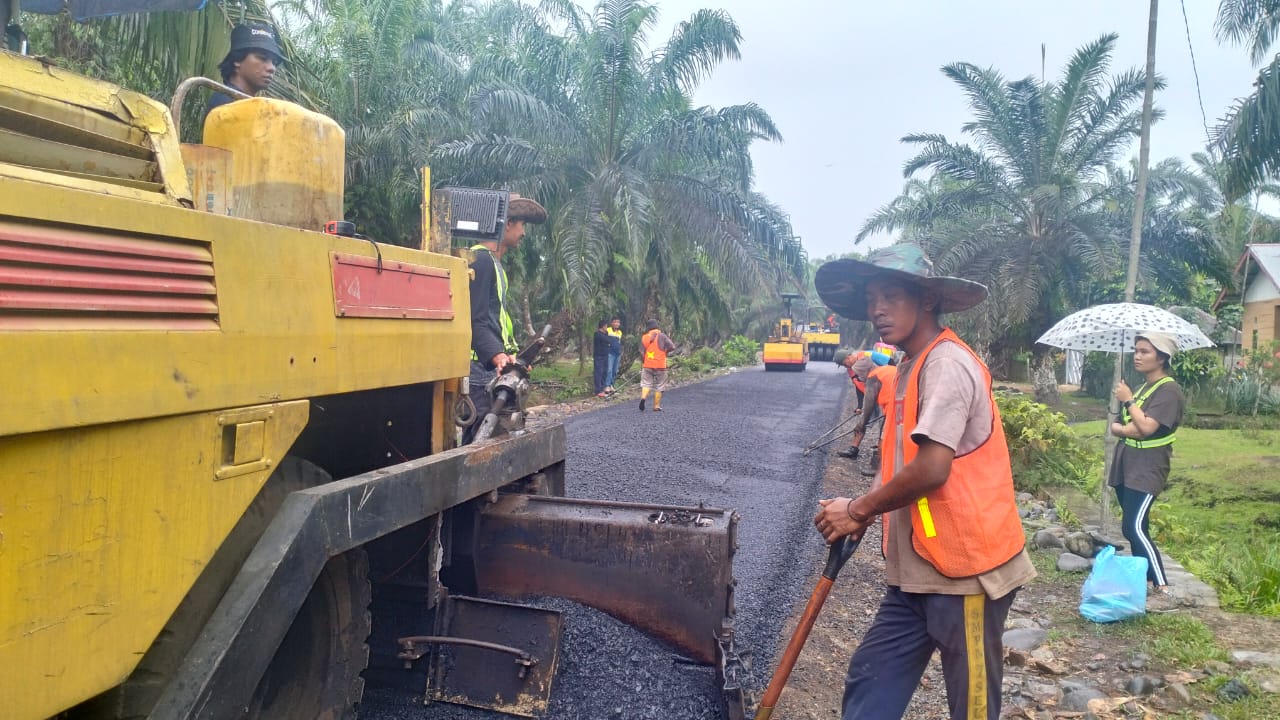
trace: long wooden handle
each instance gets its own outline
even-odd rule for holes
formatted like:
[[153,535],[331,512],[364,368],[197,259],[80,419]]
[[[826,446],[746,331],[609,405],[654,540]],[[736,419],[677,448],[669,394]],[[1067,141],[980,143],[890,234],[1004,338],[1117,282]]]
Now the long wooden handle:
[[833,580],[822,576],[810,598],[798,625],[785,650],[765,692],[758,710],[754,720],[768,720],[787,682],[802,649],[833,586]]
[[769,720],[805,643],[828,596],[840,570],[858,546],[859,541],[846,537],[830,546],[827,563],[790,640],[768,685],[755,716],[755,720]]

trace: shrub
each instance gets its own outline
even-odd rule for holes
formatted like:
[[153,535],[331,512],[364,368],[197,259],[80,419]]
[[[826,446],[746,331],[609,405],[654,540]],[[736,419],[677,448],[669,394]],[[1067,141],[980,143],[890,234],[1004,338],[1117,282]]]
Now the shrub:
[[1280,414],[1280,399],[1272,387],[1252,374],[1238,373],[1229,379],[1224,390],[1224,408],[1226,413],[1243,416],[1270,415]]
[[1242,415],[1271,415],[1280,413],[1280,396],[1275,386],[1280,383],[1280,340],[1274,340],[1268,345],[1246,352],[1243,367],[1232,373],[1225,390],[1225,403],[1227,412]]
[[1113,353],[1091,352],[1086,354],[1085,362],[1082,370],[1081,389],[1087,396],[1099,399],[1109,399],[1112,391],[1115,357]]
[[1225,371],[1220,357],[1216,351],[1209,349],[1198,349],[1175,354],[1170,363],[1170,373],[1181,387],[1188,390],[1196,390],[1207,386],[1224,375]]
[[738,367],[755,365],[756,357],[760,344],[742,335],[733,335],[724,345],[722,350],[723,360],[727,365]]
[[1280,541],[1263,539],[1239,545],[1237,549],[1229,553],[1222,552],[1225,541],[1215,534],[1197,536],[1194,541],[1183,544],[1169,543],[1170,550],[1185,558],[1186,567],[1215,588],[1224,608],[1244,613],[1280,616]]
[[1071,486],[1087,494],[1096,495],[1095,473],[1101,466],[1101,455],[1084,444],[1067,425],[1065,416],[1024,396],[1000,393],[996,395],[1010,452],[1015,484],[1018,490],[1034,493],[1044,488],[1056,486]]

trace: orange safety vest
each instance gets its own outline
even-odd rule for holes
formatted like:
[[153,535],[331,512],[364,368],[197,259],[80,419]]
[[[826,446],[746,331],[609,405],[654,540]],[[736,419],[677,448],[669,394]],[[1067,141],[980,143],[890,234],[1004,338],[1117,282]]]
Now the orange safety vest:
[[[990,374],[974,353],[949,329],[945,329],[919,356],[907,377],[904,398],[889,405],[885,427],[886,437],[881,463],[883,483],[891,482],[895,469],[895,450],[900,451],[904,467],[915,458],[919,446],[910,438],[916,427],[919,404],[919,374],[929,353],[942,341],[956,343],[977,360],[982,370],[991,404],[993,426],[985,443],[969,453],[955,456],[946,483],[910,505],[913,549],[945,576],[955,578],[976,576],[1000,566],[1018,554],[1026,542],[1017,509],[1008,449],[998,409],[992,395]],[[887,553],[889,514],[883,516],[883,549]]]
[[659,347],[658,338],[661,329],[655,329],[642,336],[642,345],[645,351],[643,362],[643,367],[650,369],[667,369],[667,352],[663,350]]
[[875,377],[880,382],[880,387],[876,402],[879,406],[882,414],[887,416],[889,406],[893,400],[895,389],[896,367],[887,365],[874,367],[869,373],[869,377]]

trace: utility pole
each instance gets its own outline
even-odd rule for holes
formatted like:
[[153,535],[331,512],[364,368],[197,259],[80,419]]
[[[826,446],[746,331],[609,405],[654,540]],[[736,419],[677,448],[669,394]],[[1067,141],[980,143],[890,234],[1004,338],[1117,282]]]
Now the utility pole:
[[[1141,247],[1142,228],[1145,214],[1145,203],[1149,171],[1150,135],[1153,111],[1153,102],[1155,75],[1155,56],[1157,33],[1158,0],[1150,0],[1143,108],[1141,118],[1139,155],[1125,292],[1125,302],[1131,303],[1135,300],[1136,285]],[[1107,493],[1107,484],[1119,439],[1109,432],[1109,424],[1106,439],[1106,455],[1100,505],[1100,522],[1103,533],[1107,531],[1109,516],[1109,499]],[[1113,388],[1121,379],[1124,353],[1123,348],[1117,355],[1113,376]],[[1113,394],[1110,400],[1110,416],[1119,415],[1119,405]]]

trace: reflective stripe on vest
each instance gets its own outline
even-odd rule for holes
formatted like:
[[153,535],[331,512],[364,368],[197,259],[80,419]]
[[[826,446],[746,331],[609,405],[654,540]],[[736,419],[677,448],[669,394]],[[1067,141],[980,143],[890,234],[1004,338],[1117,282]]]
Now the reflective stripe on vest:
[[[501,339],[505,351],[511,354],[518,352],[519,348],[514,336],[513,324],[505,306],[506,293],[508,281],[505,270],[494,254],[485,246],[480,243],[469,248],[474,252],[484,251],[488,254],[493,262],[497,279],[497,287],[500,311],[499,316],[501,332]],[[472,349],[472,360],[479,360],[476,352]]]
[[655,329],[645,334],[642,338],[642,345],[645,351],[643,363],[643,368],[656,369],[666,369],[667,365],[667,352],[663,350],[659,347],[658,338],[660,334],[660,329]]
[[[912,463],[919,446],[910,438],[916,427],[919,404],[919,376],[928,355],[941,342],[953,342],[972,356],[981,370],[992,413],[991,434],[981,446],[953,459],[947,480],[939,488],[916,500],[910,507],[912,548],[944,576],[956,578],[976,576],[1002,565],[1020,552],[1026,542],[1017,509],[1008,449],[997,405],[991,391],[990,374],[974,353],[947,328],[913,362],[908,374],[898,373],[894,382],[894,401],[889,404],[885,428],[888,433],[881,459],[882,484],[891,482],[896,468]],[[890,514],[882,516],[883,551],[888,552]]]
[[[1172,432],[1168,435],[1157,439],[1144,440],[1125,438],[1124,443],[1128,446],[1140,449],[1146,449],[1166,446],[1171,444],[1175,441],[1176,433]],[[1145,383],[1140,388],[1133,401],[1134,405],[1141,407],[1157,388],[1174,380],[1169,376],[1165,376],[1157,381],[1148,388]],[[1122,408],[1121,415],[1124,425],[1132,422],[1128,407]]]

